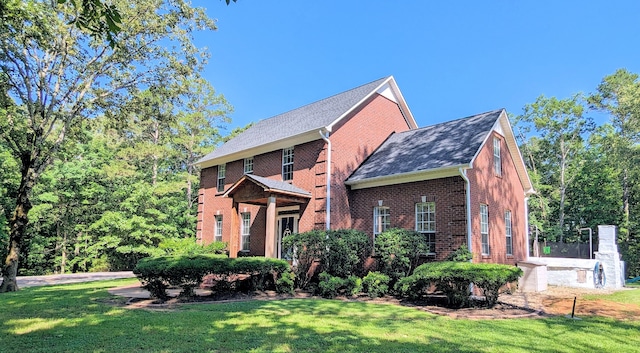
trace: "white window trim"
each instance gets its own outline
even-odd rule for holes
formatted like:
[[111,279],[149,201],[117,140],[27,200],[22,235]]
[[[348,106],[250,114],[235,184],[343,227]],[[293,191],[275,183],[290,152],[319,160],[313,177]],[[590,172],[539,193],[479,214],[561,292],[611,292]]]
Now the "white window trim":
[[223,192],[224,190],[226,171],[226,164],[221,164],[219,165],[218,165],[217,186],[217,191],[219,192]]
[[505,247],[506,255],[511,256],[513,256],[513,241],[512,226],[511,211],[506,211],[505,214],[505,226],[506,242]]
[[[375,206],[373,213],[373,231],[374,237],[379,234],[390,228],[390,208],[386,206]],[[385,213],[381,213],[382,209],[386,211]],[[380,222],[384,219],[386,219],[386,222]]]
[[241,215],[241,228],[240,232],[241,236],[241,251],[250,251],[250,235],[251,217],[251,213],[243,212]]
[[[283,181],[288,181],[293,180],[293,175],[294,153],[294,147],[290,147],[288,148],[284,148],[282,151],[282,172],[281,174]],[[286,178],[285,169],[286,166],[291,166],[291,171],[286,174],[290,174],[290,178]]]
[[214,219],[215,219],[214,234],[214,241],[222,241],[222,232],[223,220],[223,216],[221,215],[216,215]]
[[499,138],[495,137],[493,139],[493,149],[494,167],[494,171],[495,175],[500,176],[502,176],[501,149],[501,142]]
[[[488,205],[484,204],[480,204],[480,223],[481,243],[481,247],[482,255],[490,255],[489,227]],[[484,241],[486,237],[486,242]]]
[[[420,233],[427,237],[433,237],[433,250],[430,249],[429,253],[426,255],[435,255],[435,245],[436,223],[435,219],[436,213],[436,209],[435,202],[422,202],[420,203],[416,203],[415,208],[415,230]],[[433,220],[429,220],[425,221],[423,217],[423,222],[419,222],[418,214],[420,213],[426,215],[433,214]],[[419,208],[424,206],[427,205],[428,207],[426,212],[418,212]],[[432,227],[428,226],[432,223]],[[421,209],[424,211],[424,208]]]
[[251,174],[253,173],[254,163],[254,157],[247,157],[249,158],[244,158],[244,174]]

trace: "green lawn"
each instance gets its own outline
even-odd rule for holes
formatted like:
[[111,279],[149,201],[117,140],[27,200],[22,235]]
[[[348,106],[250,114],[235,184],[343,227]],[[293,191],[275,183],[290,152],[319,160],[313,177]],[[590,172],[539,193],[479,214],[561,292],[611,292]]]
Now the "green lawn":
[[254,301],[238,303],[186,305],[174,310],[156,311],[128,309],[107,304],[108,294],[105,288],[132,282],[131,279],[51,287],[28,288],[16,293],[0,294],[0,352],[205,352],[386,352],[640,352],[640,321],[618,321],[602,318],[586,318],[575,320],[559,317],[546,319],[490,320],[463,320],[433,315],[411,308],[390,305],[308,299],[273,301]]

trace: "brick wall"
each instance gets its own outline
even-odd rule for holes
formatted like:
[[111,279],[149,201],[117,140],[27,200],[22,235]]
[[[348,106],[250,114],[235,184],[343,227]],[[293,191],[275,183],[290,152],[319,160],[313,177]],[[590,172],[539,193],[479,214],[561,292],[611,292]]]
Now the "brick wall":
[[[526,242],[524,196],[524,190],[516,172],[513,160],[508,152],[503,136],[493,132],[479,153],[474,163],[473,169],[468,171],[471,189],[471,213],[473,241],[472,245],[474,256],[474,261],[514,264],[525,259],[527,246]],[[480,214],[480,204],[488,205],[489,225],[489,236],[490,254],[486,256],[481,254]],[[513,242],[513,256],[506,256],[505,215],[505,211],[511,211]],[[493,167],[493,137],[500,139],[501,147],[502,172],[500,177],[495,175]]]
[[461,177],[451,177],[446,178],[355,190],[350,191],[350,197],[351,215],[354,228],[373,236],[373,210],[382,200],[382,206],[390,208],[391,228],[415,229],[415,204],[421,202],[424,195],[427,202],[435,202],[436,208],[436,260],[444,260],[450,252],[467,243],[466,234],[465,183]]

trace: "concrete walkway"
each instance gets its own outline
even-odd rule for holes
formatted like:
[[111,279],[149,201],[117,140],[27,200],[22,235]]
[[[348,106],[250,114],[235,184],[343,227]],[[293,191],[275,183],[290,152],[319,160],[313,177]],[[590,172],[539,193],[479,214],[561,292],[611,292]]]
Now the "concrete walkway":
[[[37,276],[18,276],[17,279],[18,287],[22,288],[38,286],[55,285],[61,284],[76,283],[104,280],[118,279],[123,278],[132,278],[136,276],[130,271],[122,271],[120,272],[106,272],[84,273],[64,274]],[[0,284],[2,283],[2,279],[0,276]]]

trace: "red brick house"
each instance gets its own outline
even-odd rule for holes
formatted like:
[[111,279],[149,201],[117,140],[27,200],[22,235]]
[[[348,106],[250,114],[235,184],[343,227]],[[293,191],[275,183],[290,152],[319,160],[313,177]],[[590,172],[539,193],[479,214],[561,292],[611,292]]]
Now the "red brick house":
[[288,233],[322,229],[355,228],[374,236],[390,227],[414,229],[424,234],[431,246],[431,257],[440,260],[463,244],[468,244],[474,255],[474,260],[513,264],[527,258],[527,196],[533,190],[505,111],[498,110],[419,129],[393,77],[387,77],[259,122],[204,157],[197,163],[201,168],[197,237],[201,242],[228,241],[231,257],[242,251],[258,256],[281,257],[281,238]]

